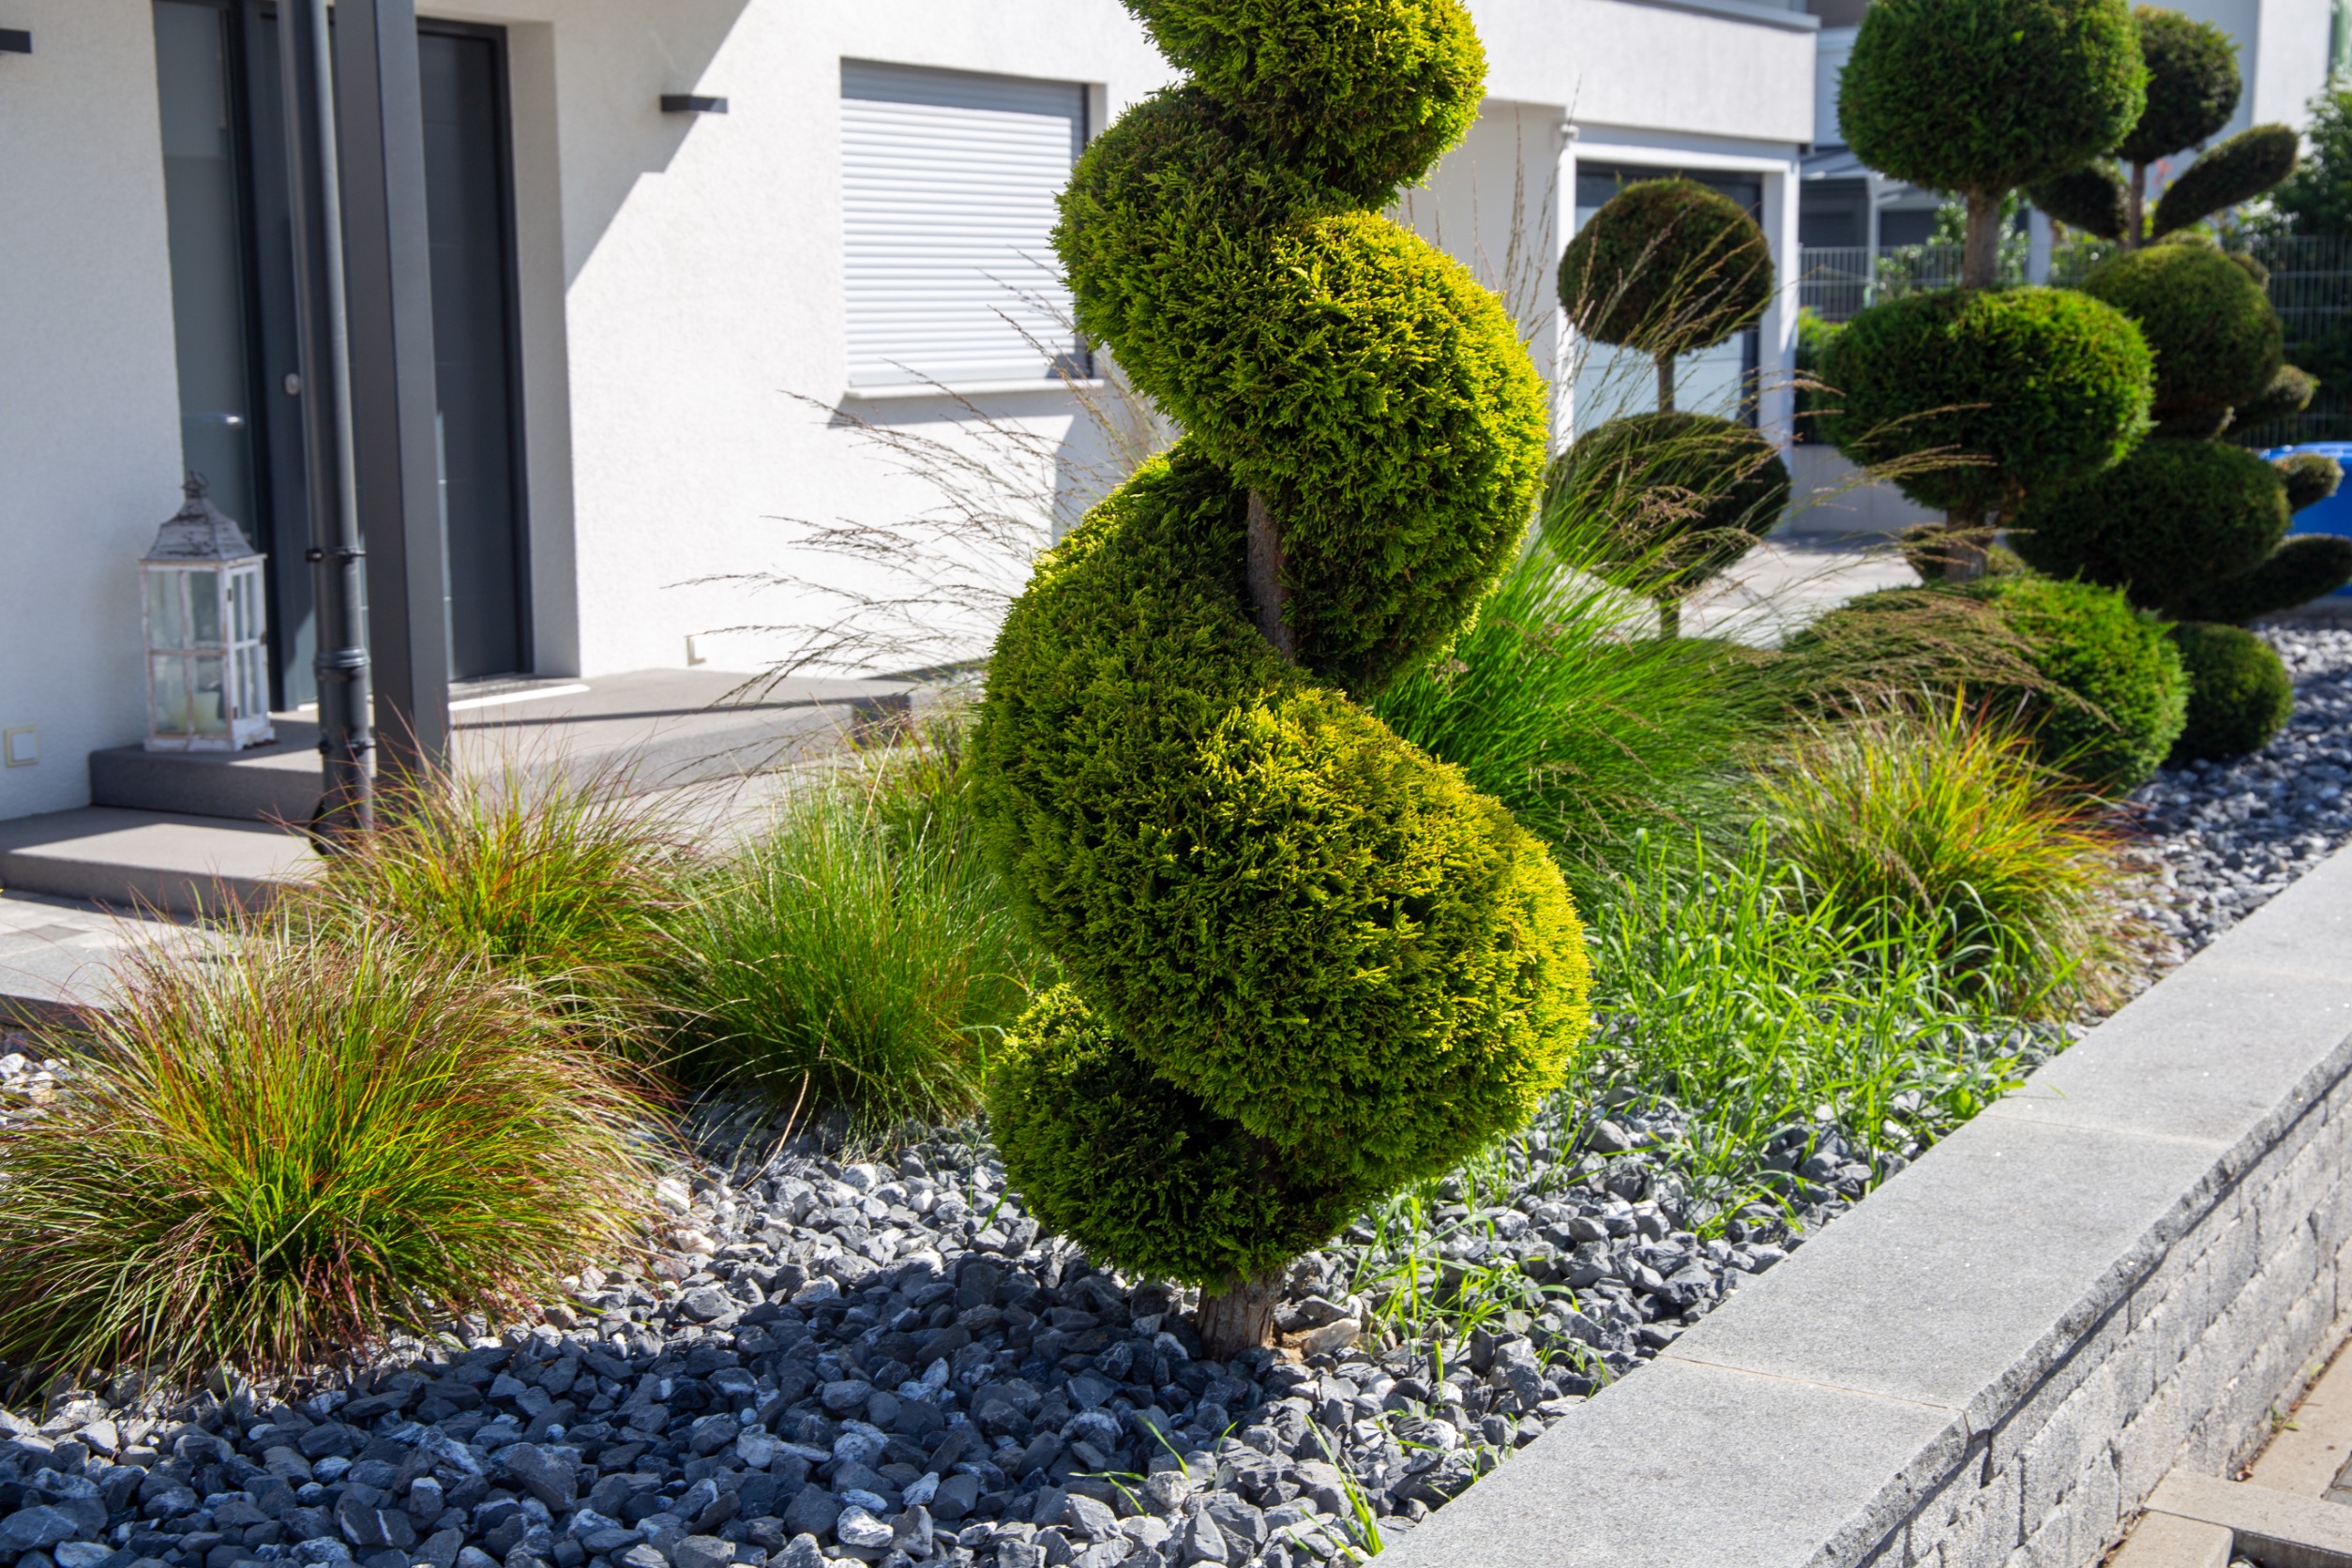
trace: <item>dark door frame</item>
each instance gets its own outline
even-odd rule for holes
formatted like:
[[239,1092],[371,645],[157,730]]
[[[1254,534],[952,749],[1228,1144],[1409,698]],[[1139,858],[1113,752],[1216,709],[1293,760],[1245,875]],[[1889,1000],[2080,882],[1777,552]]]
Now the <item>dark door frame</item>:
[[[281,125],[272,149],[263,149],[255,110],[256,77],[265,68],[273,81],[279,67],[258,23],[276,19],[276,0],[184,0],[222,14],[224,27],[223,70],[242,242],[239,270],[243,305],[241,332],[254,412],[249,422],[256,516],[240,520],[268,552],[264,570],[270,612],[270,689],[273,707],[290,706],[286,678],[293,628],[284,614],[286,577],[308,585],[312,568],[301,557],[310,533],[302,486],[277,472],[283,462],[303,463],[300,439],[282,430],[283,378],[295,362],[295,344],[274,341],[265,249],[276,237],[264,227],[287,217],[282,173],[265,184],[260,169],[265,156],[285,157]],[[528,447],[508,31],[502,26],[419,17],[418,33],[484,39],[494,48],[495,149],[505,328],[513,540],[515,554],[518,674],[535,670]]]
[[497,138],[495,171],[501,191],[498,204],[506,344],[510,505],[514,536],[518,674],[536,671],[535,619],[532,578],[531,521],[524,361],[521,328],[519,221],[516,189],[508,33],[505,26],[419,17],[418,34],[488,40],[494,52],[492,81]]

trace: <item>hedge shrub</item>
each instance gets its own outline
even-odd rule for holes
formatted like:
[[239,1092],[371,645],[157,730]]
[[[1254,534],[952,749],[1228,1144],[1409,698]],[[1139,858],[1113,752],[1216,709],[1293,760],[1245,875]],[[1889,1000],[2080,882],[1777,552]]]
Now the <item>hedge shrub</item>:
[[2176,764],[2199,760],[2226,760],[2262,749],[2284,730],[2291,714],[2294,695],[2291,678],[2275,650],[2254,634],[2237,626],[2191,622],[2174,626],[2172,636],[2191,682],[2187,720],[2170,758]]
[[2029,565],[2056,577],[2073,577],[2121,588],[2137,607],[2173,614],[2195,594],[2259,565],[2278,545],[2288,526],[2284,488],[2275,469],[2254,453],[2215,441],[2153,440],[2104,474],[2033,495],[2010,519],[2009,542]]
[[1839,117],[1845,140],[1864,166],[1929,189],[1999,192],[2062,173],[2112,147],[2138,119],[2144,107],[2146,76],[2133,17],[2121,0],[1877,0],[1865,13],[1840,81]]
[[[1557,866],[1502,807],[1388,730],[1354,699],[1453,635],[1521,542],[1545,458],[1542,389],[1504,310],[1461,267],[1365,206],[1384,183],[1417,176],[1477,102],[1476,71],[1413,80],[1416,39],[1471,39],[1459,0],[1352,0],[1271,8],[1249,0],[1152,0],[1138,10],[1195,80],[1134,107],[1089,147],[1065,195],[1056,240],[1082,324],[1187,431],[1041,561],[999,636],[973,746],[975,811],[1017,904],[1068,980],[1025,1015],[992,1064],[988,1100],[1012,1178],[1044,1220],[1114,1265],[1200,1283],[1226,1326],[1230,1300],[1271,1302],[1268,1271],[1382,1190],[1444,1170],[1523,1119],[1560,1079],[1588,1020],[1582,934]],[[1252,491],[1273,520],[1295,663],[1258,634],[1248,578]]]
[[2137,324],[2155,357],[2155,390],[2151,415],[2160,422],[2226,415],[2233,407],[2259,396],[2275,379],[2282,366],[2282,331],[2263,287],[2218,249],[2203,243],[2166,243],[2113,257],[2094,269],[2081,285],[2084,292],[2118,309]]
[[2147,426],[2152,360],[2140,330],[2113,307],[2072,290],[2020,288],[1922,294],[1872,307],[1850,321],[1824,354],[1823,380],[1843,398],[1832,432],[1841,451],[1865,467],[1902,463],[1894,477],[1904,492],[1923,505],[1947,509],[1982,509],[2000,503],[2013,487],[2044,486],[2104,468],[2128,453]]
[[1756,223],[1741,204],[1696,181],[1677,178],[1638,182],[1621,188],[1579,229],[1565,249],[1559,271],[1559,297],[1580,331],[1602,342],[1633,347],[1657,357],[1667,357],[1713,346],[1756,321],[1774,294],[1774,272],[1769,245]]

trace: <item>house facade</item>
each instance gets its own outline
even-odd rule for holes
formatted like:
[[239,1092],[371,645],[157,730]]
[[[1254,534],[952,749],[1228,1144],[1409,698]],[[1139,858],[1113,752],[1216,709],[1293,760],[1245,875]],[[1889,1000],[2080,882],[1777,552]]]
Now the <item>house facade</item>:
[[[915,514],[937,495],[878,451],[873,427],[957,443],[979,417],[1027,435],[1039,460],[1092,473],[1108,455],[1081,401],[1102,367],[1072,335],[1046,242],[1054,196],[1085,140],[1170,73],[1117,0],[375,0],[368,14],[416,29],[413,69],[430,284],[430,496],[408,511],[410,558],[440,564],[408,623],[438,645],[410,654],[457,683],[673,669],[758,670],[778,651],[773,634],[734,629],[802,618],[788,591],[744,579],[794,573],[795,524]],[[138,563],[192,468],[269,558],[273,704],[293,710],[312,697],[311,516],[288,190],[279,7],[260,0],[0,0],[0,27],[29,34],[29,53],[0,53],[0,269],[10,300],[0,325],[0,818],[71,809],[90,800],[85,757],[144,732]],[[1709,180],[1749,204],[1793,264],[1801,153],[1813,135],[1816,18],[1749,0],[1473,0],[1492,66],[1485,117],[1401,213],[1507,295],[1557,386],[1562,434],[1605,411],[1589,356],[1562,332],[1550,284],[1564,236],[1620,182],[1668,171]],[[1784,424],[1793,303],[1694,376],[1771,429]],[[346,182],[346,225],[374,195],[356,173]]]

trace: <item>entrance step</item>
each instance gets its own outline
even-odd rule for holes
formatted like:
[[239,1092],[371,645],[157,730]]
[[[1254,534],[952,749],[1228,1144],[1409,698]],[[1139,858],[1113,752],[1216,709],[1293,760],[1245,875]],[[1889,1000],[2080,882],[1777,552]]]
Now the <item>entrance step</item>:
[[264,904],[282,885],[309,874],[318,861],[307,839],[279,828],[214,817],[95,807],[0,822],[0,889],[92,901],[128,912],[151,910],[183,917],[220,912],[232,903]]
[[[799,679],[776,683],[743,701],[728,701],[746,679],[740,674],[697,671],[647,671],[574,681],[505,681],[457,687],[452,700],[452,754],[460,767],[480,776],[560,770],[576,777],[617,776],[635,793],[743,776],[809,759],[835,748],[851,730],[909,712],[910,682]],[[279,715],[276,744],[237,753],[153,752],[128,746],[90,754],[92,798],[98,806],[267,823],[303,823],[310,817],[321,789],[317,724],[303,715]]]

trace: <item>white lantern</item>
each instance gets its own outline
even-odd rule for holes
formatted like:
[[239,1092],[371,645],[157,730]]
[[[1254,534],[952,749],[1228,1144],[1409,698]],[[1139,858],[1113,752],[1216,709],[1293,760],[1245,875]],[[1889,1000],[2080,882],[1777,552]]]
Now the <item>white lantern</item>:
[[185,505],[162,526],[142,566],[149,719],[146,750],[237,750],[275,740],[268,714],[264,555],[251,548],[239,526],[210,504],[204,476],[191,473],[185,484]]

